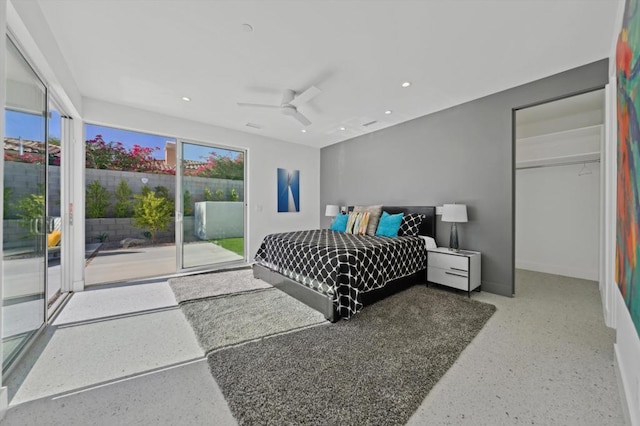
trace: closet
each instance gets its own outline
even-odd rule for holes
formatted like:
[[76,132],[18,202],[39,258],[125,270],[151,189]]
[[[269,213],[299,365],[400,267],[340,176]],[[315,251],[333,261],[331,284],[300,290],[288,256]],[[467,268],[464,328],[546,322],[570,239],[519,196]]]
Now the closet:
[[604,129],[604,89],[516,111],[516,169],[515,173],[516,235],[516,268],[586,279],[597,281],[599,277],[599,250],[601,191],[602,184],[600,158],[603,147]]

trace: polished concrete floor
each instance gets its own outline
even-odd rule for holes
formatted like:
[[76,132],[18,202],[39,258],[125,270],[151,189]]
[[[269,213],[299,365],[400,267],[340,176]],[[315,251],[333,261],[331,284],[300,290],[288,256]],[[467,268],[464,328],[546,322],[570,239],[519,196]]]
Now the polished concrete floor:
[[[200,425],[204,424],[231,425],[235,423],[217,385],[210,375],[192,331],[176,305],[166,281],[136,286],[99,287],[74,295],[61,314],[8,381],[12,402],[4,420],[7,425],[40,424],[60,425],[163,424]],[[529,424],[624,425],[613,363],[614,332],[604,326],[598,289],[594,282],[518,270],[515,298],[507,298],[485,293],[474,293],[471,297],[497,305],[497,311],[452,367],[432,390],[408,423],[412,425],[468,424],[473,425]]]

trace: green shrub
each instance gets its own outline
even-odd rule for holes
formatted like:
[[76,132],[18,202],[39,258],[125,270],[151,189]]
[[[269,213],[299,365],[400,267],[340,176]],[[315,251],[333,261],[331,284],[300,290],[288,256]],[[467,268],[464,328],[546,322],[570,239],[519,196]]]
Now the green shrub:
[[39,184],[36,193],[26,195],[18,200],[16,204],[17,211],[16,216],[21,219],[19,223],[20,226],[28,230],[30,235],[36,235],[37,231],[34,221],[37,219],[43,219],[45,212],[45,206],[44,185]]
[[97,180],[87,186],[86,193],[86,200],[85,205],[87,218],[102,218],[106,216],[106,212],[109,205],[111,196],[107,190]]
[[215,191],[214,196],[214,201],[225,201],[226,199],[224,192],[220,189],[219,189]]
[[137,201],[135,205],[133,217],[135,226],[136,226],[150,233],[151,242],[155,244],[155,238],[158,231],[166,231],[173,216],[174,204],[164,195],[169,193],[156,188],[156,192],[151,191],[148,187],[144,187],[141,195],[134,195]]
[[205,187],[204,192],[204,201],[214,201],[214,196],[211,190],[210,189]]
[[163,186],[156,186],[154,189],[156,195],[161,196],[167,199],[169,199],[169,190],[167,187]]
[[234,202],[239,200],[239,195],[235,189],[236,188],[232,188],[230,192],[230,201],[234,201]]
[[102,233],[101,233],[96,236],[96,240],[101,243],[105,243],[109,238],[109,234],[105,232],[104,232]]
[[131,217],[132,211],[132,190],[124,179],[121,179],[120,183],[117,188],[114,195],[116,199],[115,208],[115,217],[120,218]]
[[5,187],[4,189],[3,200],[3,219],[7,219],[11,217],[11,203],[10,201],[13,193],[13,189],[9,187]]
[[193,211],[194,207],[192,198],[189,190],[185,190],[183,196],[183,206],[184,214],[185,216],[189,216],[193,215]]

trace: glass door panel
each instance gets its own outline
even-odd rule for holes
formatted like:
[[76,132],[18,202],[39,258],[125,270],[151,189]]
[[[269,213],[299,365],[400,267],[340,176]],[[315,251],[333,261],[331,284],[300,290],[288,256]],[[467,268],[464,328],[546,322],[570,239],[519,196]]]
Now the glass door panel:
[[121,282],[176,273],[176,253],[174,219],[176,140],[163,136],[89,124],[85,124],[86,167],[85,172],[85,251],[86,255],[85,278],[86,285]]
[[47,183],[48,194],[46,207],[47,269],[47,303],[49,314],[53,312],[61,299],[62,270],[61,266],[62,250],[62,226],[61,203],[61,169],[62,147],[62,118],[59,110],[54,103],[49,102],[49,108],[47,132],[48,148]]
[[181,269],[204,268],[226,263],[245,261],[244,225],[245,221],[245,152],[187,142],[180,142],[179,159],[180,166],[177,173],[178,187],[182,196],[176,199],[178,223],[182,225],[177,227],[181,235],[181,253],[179,266]]
[[3,365],[5,369],[45,321],[45,286],[46,232],[47,224],[45,219],[47,154],[46,133],[47,96],[46,88],[13,43],[8,39],[7,48],[5,128],[4,143],[5,148],[4,163],[3,257],[4,261],[3,282],[3,340]]

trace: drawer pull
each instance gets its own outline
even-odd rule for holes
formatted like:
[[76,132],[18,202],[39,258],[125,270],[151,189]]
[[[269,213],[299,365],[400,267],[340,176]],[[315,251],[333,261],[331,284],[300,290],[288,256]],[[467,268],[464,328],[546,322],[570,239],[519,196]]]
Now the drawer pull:
[[459,277],[468,278],[466,275],[463,275],[450,272],[446,271],[445,272],[446,274]]
[[467,269],[456,268],[454,267],[450,267],[450,269],[458,271],[467,272]]

